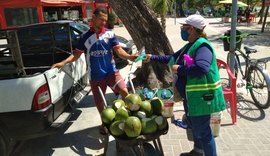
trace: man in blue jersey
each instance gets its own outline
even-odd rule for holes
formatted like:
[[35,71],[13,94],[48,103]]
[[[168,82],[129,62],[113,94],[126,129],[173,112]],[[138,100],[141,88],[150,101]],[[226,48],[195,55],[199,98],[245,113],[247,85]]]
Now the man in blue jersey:
[[[128,91],[125,83],[119,72],[116,68],[115,61],[112,52],[113,49],[117,54],[117,55],[123,59],[127,59],[133,61],[137,58],[137,55],[130,55],[123,50],[119,44],[118,40],[113,32],[109,30],[104,27],[107,21],[108,16],[107,11],[103,8],[97,8],[93,14],[93,22],[92,26],[89,31],[83,34],[80,39],[78,44],[72,54],[66,59],[60,62],[53,65],[52,68],[61,68],[67,63],[73,62],[79,58],[82,53],[85,53],[88,62],[90,74],[90,83],[95,103],[100,114],[104,108],[104,103],[98,89],[99,85],[104,95],[108,85],[115,93],[119,93],[124,99],[128,95]],[[100,132],[104,135],[104,128],[101,127]]]

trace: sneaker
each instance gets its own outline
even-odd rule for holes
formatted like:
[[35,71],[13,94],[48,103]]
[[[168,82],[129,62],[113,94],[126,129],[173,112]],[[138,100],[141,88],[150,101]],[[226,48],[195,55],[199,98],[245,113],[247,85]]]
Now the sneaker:
[[187,153],[181,153],[180,156],[204,156],[204,154],[202,153],[200,153],[194,150],[191,151]]

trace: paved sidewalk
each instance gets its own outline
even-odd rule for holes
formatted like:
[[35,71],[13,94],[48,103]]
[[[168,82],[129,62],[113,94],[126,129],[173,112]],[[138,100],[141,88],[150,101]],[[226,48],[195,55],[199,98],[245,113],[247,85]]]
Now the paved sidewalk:
[[[115,146],[115,141],[112,136],[108,138],[98,134],[98,128],[101,122],[98,112],[94,104],[92,94],[89,94],[77,107],[70,121],[61,131],[54,135],[44,137],[31,140],[25,141],[23,145],[14,156],[95,156],[103,155],[106,142],[109,140],[108,148],[105,150],[108,156],[132,155],[129,150],[125,150],[117,154]],[[270,109],[260,110],[254,106],[252,101],[244,88],[238,88],[239,95],[245,99],[238,98],[238,106],[237,121],[236,125],[231,125],[231,119],[227,109],[223,114],[222,123],[220,131],[220,136],[216,138],[218,156],[270,156]],[[186,131],[184,129],[177,127],[173,124],[170,124],[168,134],[161,136],[161,140],[165,156],[179,156],[180,153],[189,151],[193,148],[193,143],[187,139]],[[270,45],[270,33],[268,32],[261,34],[260,31],[261,26],[254,23],[249,26],[243,24],[237,27],[242,32],[247,32],[258,33],[257,37],[245,39],[242,45],[256,48],[259,52],[251,57],[259,58],[270,57],[269,49]],[[206,19],[211,23],[206,29],[207,34],[217,53],[217,58],[225,60],[227,52],[223,52],[223,46],[222,41],[216,40],[223,35],[226,30],[230,29],[230,25],[226,23],[222,23],[219,18]],[[181,40],[179,28],[179,24],[174,24],[174,19],[168,17],[167,22],[166,32],[172,46],[175,51],[182,47],[186,43]],[[183,114],[183,108],[181,103],[176,103],[174,109],[174,114],[176,119],[181,119]],[[117,27],[113,30],[119,35],[131,39],[130,35],[124,27]],[[108,103],[116,98],[109,89],[105,96]],[[129,69],[129,66],[120,71],[124,76]]]
[[[223,112],[222,122],[220,132],[220,136],[216,138],[218,156],[268,156],[270,153],[270,116],[269,118],[270,109],[264,110],[260,110],[254,106],[253,102],[250,98],[250,96],[244,88],[238,88],[239,96],[238,104],[237,121],[236,125],[232,125],[229,109]],[[183,129],[172,124],[170,124],[168,135],[161,136],[161,139],[165,156],[177,156],[184,152],[189,151],[193,148],[193,143],[187,139],[186,131]],[[243,45],[250,46],[257,49],[261,53],[255,57],[270,57],[269,48],[270,45],[268,41],[270,36],[269,32],[260,33],[261,25],[253,23],[248,26],[245,24],[238,25],[237,29],[244,33],[249,32],[258,33],[257,38],[249,38],[247,41],[243,39]],[[223,51],[223,45],[222,41],[217,41],[217,38],[222,36],[226,30],[230,29],[230,25],[227,23],[222,23],[220,19],[213,18],[215,19],[207,19],[210,24],[207,28],[206,31],[217,53],[217,58],[225,60],[227,53]],[[174,23],[175,19],[167,19],[167,28],[166,33],[175,51],[185,44],[180,38],[179,25]],[[184,113],[183,108],[181,103],[177,103],[174,108],[174,114],[176,119],[181,119]],[[115,30],[118,35],[123,35],[126,33],[124,28],[116,28]],[[110,155],[116,155],[114,148],[114,144],[110,142],[111,147]],[[184,19],[176,19],[180,21]],[[124,37],[128,37],[128,35]]]

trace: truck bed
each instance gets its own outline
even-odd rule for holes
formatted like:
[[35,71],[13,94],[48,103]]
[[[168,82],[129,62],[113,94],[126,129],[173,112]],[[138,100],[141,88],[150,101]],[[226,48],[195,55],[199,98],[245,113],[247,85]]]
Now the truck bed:
[[46,24],[42,25],[36,25],[4,30],[0,30],[0,79],[7,79],[14,78],[25,77],[33,75],[37,73],[41,73],[49,69],[51,66],[53,64],[60,61],[69,56],[70,52],[72,51],[72,47],[68,24]]

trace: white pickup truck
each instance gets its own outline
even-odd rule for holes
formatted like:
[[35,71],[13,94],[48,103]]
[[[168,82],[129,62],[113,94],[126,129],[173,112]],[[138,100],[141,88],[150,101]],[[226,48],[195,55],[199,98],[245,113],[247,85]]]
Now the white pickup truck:
[[88,72],[84,54],[75,62],[65,65],[63,69],[50,69],[51,65],[62,60],[68,56],[80,34],[71,30],[69,23],[46,23],[21,27],[9,30],[0,30],[0,156],[8,155],[11,150],[11,144],[17,141],[50,134],[58,129],[67,122],[71,115],[72,109],[89,91],[89,87],[86,87],[88,83]]

